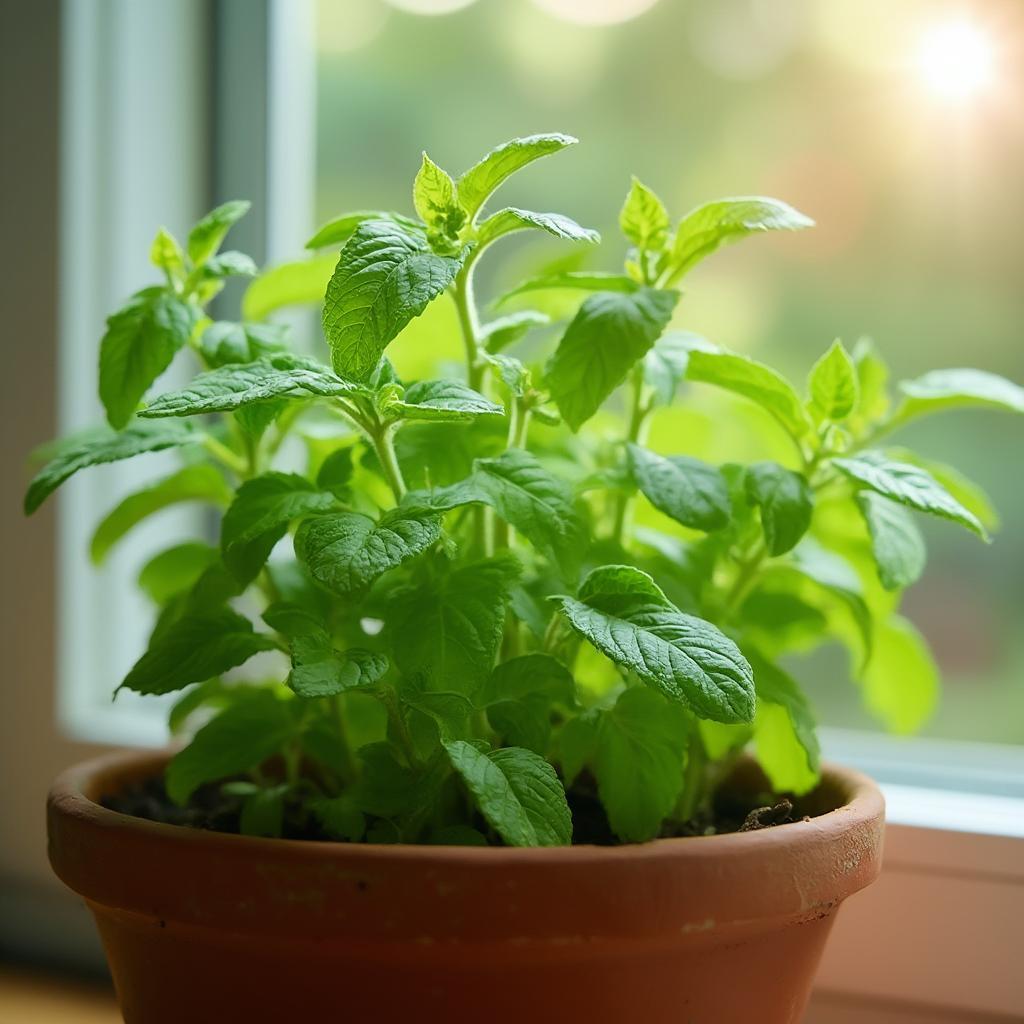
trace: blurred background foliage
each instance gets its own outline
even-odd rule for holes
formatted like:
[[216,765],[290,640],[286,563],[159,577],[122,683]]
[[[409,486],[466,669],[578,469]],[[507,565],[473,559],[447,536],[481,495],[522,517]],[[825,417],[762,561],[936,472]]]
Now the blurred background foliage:
[[[814,231],[764,239],[718,253],[690,276],[674,324],[780,367],[798,382],[833,338],[873,337],[900,379],[945,366],[978,366],[1024,382],[1021,273],[1024,266],[1024,77],[1021,73],[1024,3],[984,0],[968,5],[927,0],[318,0],[317,221],[346,210],[377,207],[411,212],[410,184],[423,149],[455,175],[507,137],[560,130],[579,136],[580,146],[521,175],[501,196],[508,204],[561,211],[604,234],[599,252],[570,252],[553,240],[519,237],[505,244],[499,277],[482,273],[480,297],[485,304],[524,275],[556,263],[617,270],[623,254],[616,218],[633,172],[660,194],[676,218],[708,198],[751,193],[779,196],[816,219]],[[945,693],[925,735],[1024,744],[1024,477],[1024,425],[996,413],[969,411],[923,421],[894,438],[960,467],[991,494],[1005,523],[989,548],[945,523],[921,520],[931,551],[929,571],[905,599],[905,609],[930,641],[944,674]],[[722,461],[785,454],[773,427],[751,408],[691,385],[682,408],[663,413],[653,426],[653,447]],[[871,728],[839,652],[827,652],[800,667],[824,724]],[[411,377],[461,352],[452,315],[441,304],[394,345],[394,361]],[[551,313],[570,312],[555,296]]]

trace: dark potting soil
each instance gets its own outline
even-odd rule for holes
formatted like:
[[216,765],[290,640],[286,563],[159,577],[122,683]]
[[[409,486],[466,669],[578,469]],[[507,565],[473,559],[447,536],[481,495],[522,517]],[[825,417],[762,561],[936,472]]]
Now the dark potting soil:
[[[240,833],[242,798],[222,792],[223,782],[202,786],[184,807],[177,806],[167,795],[162,777],[152,777],[132,784],[117,794],[102,796],[101,804],[111,810],[152,821],[226,833]],[[659,838],[701,836],[758,830],[807,819],[808,815],[798,798],[764,792],[751,794],[726,791],[716,795],[712,808],[683,823],[667,823]],[[573,845],[618,845],[599,799],[593,778],[584,773],[567,793],[574,826]],[[306,813],[297,800],[285,808],[283,838],[317,841],[330,840],[315,818]],[[501,842],[480,818],[474,825],[496,845]]]

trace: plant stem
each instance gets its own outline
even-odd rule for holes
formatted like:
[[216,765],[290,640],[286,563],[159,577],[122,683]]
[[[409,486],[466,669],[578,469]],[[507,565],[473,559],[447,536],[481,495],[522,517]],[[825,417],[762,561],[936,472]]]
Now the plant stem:
[[[642,361],[632,370],[631,381],[632,391],[629,424],[625,440],[630,443],[643,443],[648,419],[651,409],[646,400],[645,390]],[[622,544],[629,528],[633,501],[633,496],[625,493],[618,493],[616,497],[613,519],[612,538],[617,543]]]
[[415,769],[420,767],[420,762],[407,724],[402,715],[396,691],[390,687],[386,687],[377,692],[384,704],[395,735],[410,767]]
[[704,797],[707,756],[696,722],[694,721],[688,743],[682,792],[677,803],[677,814],[681,822],[686,822],[692,819],[697,812]]
[[348,732],[348,727],[343,698],[340,694],[335,696],[334,701],[335,716],[338,733],[339,743],[347,775],[350,782],[355,780],[359,774],[359,767],[353,752],[353,747]]
[[241,478],[245,479],[248,473],[248,466],[245,460],[217,439],[208,435],[203,438],[203,445],[210,454],[219,462]]
[[370,434],[370,438],[395,499],[399,503],[407,490],[397,458],[393,444],[394,426],[381,426]]

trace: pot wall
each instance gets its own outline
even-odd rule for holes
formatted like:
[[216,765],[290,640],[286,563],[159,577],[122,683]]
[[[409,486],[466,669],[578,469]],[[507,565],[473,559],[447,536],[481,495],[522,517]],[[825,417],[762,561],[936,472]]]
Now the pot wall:
[[105,810],[94,799],[160,767],[163,756],[125,755],[74,770],[55,784],[50,803],[51,860],[60,878],[85,897],[98,922],[127,1024],[346,1020],[356,1015],[379,1022],[487,1020],[490,1024],[577,1021],[658,1024],[790,1024],[799,1020],[838,903],[876,877],[881,863],[882,802],[876,786],[860,776],[833,768],[827,772],[821,798],[843,806],[813,819],[762,831],[611,848],[485,849],[377,846],[251,839],[155,824]]

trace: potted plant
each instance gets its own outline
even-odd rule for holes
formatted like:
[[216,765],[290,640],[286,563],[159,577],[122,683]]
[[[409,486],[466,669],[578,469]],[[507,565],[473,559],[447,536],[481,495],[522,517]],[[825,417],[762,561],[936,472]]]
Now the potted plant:
[[[507,234],[537,230],[585,246],[599,237],[564,215],[485,206],[509,175],[576,140],[550,133],[502,144],[455,181],[425,155],[412,191],[416,216],[365,210],[330,221],[309,243],[326,254],[259,275],[250,258],[220,246],[248,204],[228,202],[199,221],[183,246],[161,229],[151,254],[163,277],[110,317],[100,352],[99,387],[109,426],[62,442],[27,490],[28,513],[78,469],[166,449],[180,452],[180,469],[119,503],[97,528],[91,551],[97,562],[141,519],[177,501],[205,502],[220,515],[219,541],[178,543],[145,564],[138,581],[158,610],[148,648],[119,686],[142,694],[179,693],[170,728],[192,738],[175,752],[125,754],[74,768],[55,784],[48,807],[52,863],[59,876],[90,903],[105,943],[127,1022],[344,1019],[797,1022],[837,904],[878,874],[883,810],[877,787],[854,772],[821,766],[812,708],[782,659],[835,638],[848,647],[869,706],[896,727],[913,725],[934,673],[922,640],[896,612],[900,591],[921,576],[926,552],[911,512],[941,516],[985,537],[985,499],[953,470],[885,444],[887,433],[921,415],[966,404],[1024,409],[1021,388],[983,371],[946,369],[900,384],[901,400],[890,403],[885,363],[869,343],[833,344],[810,370],[805,396],[772,368],[674,328],[683,277],[722,244],[764,231],[806,229],[812,221],[777,199],[731,198],[699,206],[674,225],[658,196],[634,179],[619,219],[629,247],[622,273],[559,269],[524,281],[489,308],[513,309],[482,320],[473,272]],[[715,465],[697,458],[685,433],[657,451],[648,430],[670,411],[682,381],[718,386],[760,408],[758,425],[734,430],[740,443],[787,444],[778,461]],[[294,348],[285,329],[261,320],[279,305],[321,299],[329,362]],[[252,276],[240,322],[211,320],[207,305],[231,275]],[[400,375],[387,347],[413,323],[393,352],[426,366],[458,336],[466,365]],[[202,370],[186,388],[149,397],[151,386],[183,350]]]

